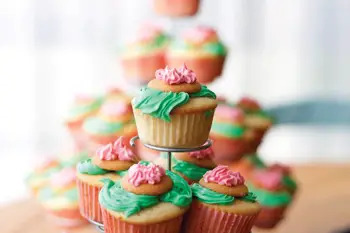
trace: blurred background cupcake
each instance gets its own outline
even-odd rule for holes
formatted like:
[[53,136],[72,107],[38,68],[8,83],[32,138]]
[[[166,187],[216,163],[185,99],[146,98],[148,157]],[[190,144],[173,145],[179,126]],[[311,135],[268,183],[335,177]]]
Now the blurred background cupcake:
[[180,67],[184,63],[196,73],[198,81],[201,83],[208,84],[221,75],[226,55],[227,55],[227,49],[220,40],[216,32],[213,28],[206,26],[198,26],[187,30],[178,38],[173,41],[169,47],[167,55],[167,63],[172,67]]
[[150,24],[144,24],[139,30],[135,38],[125,45],[122,51],[121,58],[121,62],[123,70],[124,76],[128,81],[140,84],[145,84],[150,80],[154,78],[154,74],[156,70],[162,68],[166,65],[165,58],[165,51],[167,46],[169,42],[169,37],[158,27],[154,25]]

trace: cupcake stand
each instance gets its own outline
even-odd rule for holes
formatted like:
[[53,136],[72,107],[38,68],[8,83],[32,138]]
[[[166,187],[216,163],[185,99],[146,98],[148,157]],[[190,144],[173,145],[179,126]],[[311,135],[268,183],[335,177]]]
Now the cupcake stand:
[[[172,148],[160,147],[144,143],[142,144],[146,147],[153,150],[161,152],[166,152],[168,156],[167,158],[168,160],[168,167],[167,165],[168,170],[171,170],[172,166],[172,161],[171,156],[172,158],[172,153],[189,152],[197,151],[202,150],[209,148],[212,144],[212,140],[208,139],[204,144],[198,147],[190,148]],[[91,224],[95,225],[97,229],[101,232],[104,232],[104,225],[95,221],[87,219]],[[140,139],[139,136],[136,136],[132,138],[131,137],[130,144],[133,148],[135,146],[135,142]]]

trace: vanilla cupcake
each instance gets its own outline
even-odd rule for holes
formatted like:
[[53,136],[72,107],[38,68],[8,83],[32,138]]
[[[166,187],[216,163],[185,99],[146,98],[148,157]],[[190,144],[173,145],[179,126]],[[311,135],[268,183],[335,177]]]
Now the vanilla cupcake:
[[156,78],[149,82],[147,87],[141,89],[140,94],[134,98],[132,102],[136,124],[139,136],[142,142],[157,146],[175,148],[190,148],[199,146],[205,143],[208,137],[212,122],[214,112],[217,105],[216,95],[205,86],[198,83],[196,79],[196,74],[184,65],[179,69],[171,68],[160,69],[156,73]]
[[85,219],[81,216],[79,210],[77,189],[75,184],[76,180],[76,173],[75,169],[70,167],[66,167],[61,170],[53,175],[50,179],[50,183],[45,187],[41,189],[38,194],[38,199],[45,209],[46,210],[49,221],[60,227],[68,228],[77,227],[83,225],[87,223]]
[[129,81],[133,81],[139,83],[146,83],[153,78],[155,71],[165,66],[165,51],[169,41],[169,38],[160,28],[153,25],[144,25],[140,30],[136,36],[136,39],[130,43],[126,45],[122,52],[121,57],[121,62],[124,73],[124,75]]
[[129,147],[127,147],[124,137],[119,137],[113,144],[111,143],[101,147],[97,150],[96,154],[93,158],[80,162],[77,166],[77,185],[80,197],[79,202],[81,214],[87,219],[97,222],[102,223],[102,215],[98,199],[98,194],[104,184],[100,181],[105,178],[109,178],[115,180],[119,180],[121,177],[138,159]]
[[213,141],[213,148],[215,155],[214,161],[220,164],[231,163],[238,160],[245,154],[246,150],[246,143],[244,135],[245,135],[246,131],[244,124],[245,117],[243,112],[239,109],[226,103],[220,103],[216,109],[210,134],[210,137]]
[[210,146],[209,148],[203,150],[191,152],[181,153],[173,153],[173,163],[172,170],[181,176],[190,184],[197,182],[202,178],[205,173],[216,166],[211,158],[215,155],[213,151]]
[[103,179],[104,185],[99,195],[99,199],[102,209],[104,228],[106,233],[165,233],[179,233],[183,217],[192,201],[192,193],[190,188],[184,179],[170,171],[166,171],[160,166],[145,162],[141,162],[134,165],[129,169],[127,174],[119,181],[113,181],[109,179]]
[[237,106],[242,109],[245,113],[245,119],[244,121],[247,128],[247,132],[245,136],[248,146],[247,147],[247,153],[256,153],[258,147],[261,143],[265,134],[272,125],[273,121],[272,117],[267,114],[261,107],[257,101],[251,98],[247,97],[243,97],[238,101]]
[[248,192],[244,179],[240,174],[240,173],[229,170],[227,166],[220,165],[214,169],[207,172],[199,182],[191,185],[194,198],[191,207],[184,225],[184,233],[191,233],[195,232],[206,233],[219,233],[223,232],[228,233],[250,233],[255,220],[260,210],[260,206],[255,200],[255,194]]
[[115,141],[118,137],[123,136],[128,140],[137,134],[135,125],[131,106],[130,99],[123,97],[119,95],[110,96],[102,106],[96,116],[91,117],[84,121],[83,128],[84,132],[88,135],[89,140],[88,151],[93,154],[99,146],[110,143]]
[[167,55],[167,64],[172,67],[177,67],[184,63],[196,73],[198,81],[205,84],[212,82],[213,80],[221,75],[227,53],[227,49],[219,39],[218,35],[214,29],[206,26],[197,26],[197,27],[186,30],[181,37],[173,41],[169,47]]

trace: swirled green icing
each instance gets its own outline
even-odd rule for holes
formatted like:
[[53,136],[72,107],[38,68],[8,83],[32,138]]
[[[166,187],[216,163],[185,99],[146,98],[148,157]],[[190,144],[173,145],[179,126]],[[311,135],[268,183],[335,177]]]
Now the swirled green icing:
[[200,180],[203,176],[209,169],[204,168],[197,166],[197,165],[173,158],[173,162],[174,164],[172,168],[175,171],[180,173],[184,175],[192,180],[196,181]]
[[223,56],[227,54],[227,50],[225,46],[220,42],[215,42],[205,43],[200,46],[194,46],[182,40],[176,40],[171,43],[170,49],[174,51],[183,52],[194,52],[198,51],[198,52],[202,51],[213,55]]
[[87,160],[82,161],[77,164],[77,168],[78,172],[82,174],[95,175],[100,175],[108,173],[108,171],[103,169],[92,163],[91,159],[87,159]]
[[122,177],[126,174],[127,174],[128,170],[125,170],[121,171],[115,171],[116,173],[117,174]]
[[203,50],[204,50],[211,54],[217,55],[224,56],[226,55],[227,51],[224,45],[220,42],[215,42],[217,43],[207,43],[203,45]]
[[282,182],[284,186],[285,185],[288,189],[293,190],[295,190],[297,187],[297,185],[295,181],[288,175],[284,175],[282,178]]
[[250,162],[257,168],[266,168],[266,164],[259,158],[257,154],[253,154],[251,155],[247,155],[243,158],[246,159]]
[[186,181],[178,175],[172,172],[167,170],[166,173],[172,180],[173,182],[173,186],[171,190],[160,197],[161,201],[165,202],[169,202],[177,206],[184,207],[189,206],[192,201],[192,192],[190,187]]
[[229,205],[233,203],[235,199],[241,200],[249,202],[256,202],[256,195],[251,192],[249,192],[246,196],[238,198],[236,198],[233,196],[228,195],[220,193],[214,191],[204,187],[197,183],[195,183],[191,185],[192,193],[193,191],[193,196],[195,197],[202,202],[209,204],[225,205]]
[[151,115],[151,116],[159,118],[168,122],[172,121],[170,117],[170,112],[175,108],[185,104],[189,101],[189,94],[182,92],[177,93],[171,92],[164,92],[150,88],[141,88],[140,95],[133,100],[133,104],[136,109],[140,109],[143,113]]
[[273,192],[265,190],[258,188],[251,184],[248,184],[249,190],[251,190],[257,197],[257,201],[263,206],[273,207],[287,205],[291,202],[292,198],[290,194],[289,193],[285,191],[277,192]]
[[197,183],[195,183],[191,185],[191,186],[194,198],[195,197],[202,202],[209,204],[213,204],[226,205],[232,204],[235,198],[232,196],[227,195],[219,193],[216,192],[204,187]]
[[78,104],[74,106],[71,108],[70,109],[68,113],[68,118],[75,118],[88,113],[96,110],[100,107],[103,102],[103,98],[102,97],[98,97],[97,99],[93,101],[88,103],[82,104]]
[[159,196],[143,195],[138,195],[127,191],[122,188],[120,181],[114,182],[109,179],[101,179],[104,184],[102,189],[99,194],[99,202],[103,207],[117,212],[121,212],[127,217],[137,213],[143,209],[151,207],[157,204],[161,201],[165,202],[169,202],[177,206],[183,207],[187,206],[191,203],[192,199],[192,192],[189,186],[184,179],[170,171],[166,171],[166,174],[172,179],[173,183],[172,189],[168,192]]
[[231,138],[238,138],[242,137],[245,131],[244,127],[239,126],[226,123],[213,122],[212,125],[211,131],[217,134],[218,134]]
[[207,86],[203,85],[201,85],[201,90],[198,92],[190,94],[190,97],[194,97],[192,98],[199,97],[206,97],[214,99],[216,99],[216,94],[212,91],[207,88]]
[[124,125],[124,123],[122,122],[108,122],[98,117],[90,117],[84,122],[83,126],[84,130],[91,133],[96,134],[108,135],[113,134],[121,130]]

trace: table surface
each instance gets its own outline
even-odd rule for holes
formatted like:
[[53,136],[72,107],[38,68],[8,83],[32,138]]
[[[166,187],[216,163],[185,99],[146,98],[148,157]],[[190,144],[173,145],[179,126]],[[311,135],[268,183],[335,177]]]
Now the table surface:
[[[253,229],[253,233],[261,233],[265,232],[278,233],[330,233],[350,226],[350,164],[344,165],[317,165],[299,166],[295,167],[295,174],[299,184],[300,188],[295,200],[287,213],[287,217],[279,226],[272,230],[265,230]],[[61,233],[65,232],[70,233],[96,233],[97,231],[94,227],[90,226],[72,230],[65,231],[56,228],[46,221],[44,212],[34,200],[24,200],[8,206],[0,207],[1,233]]]

